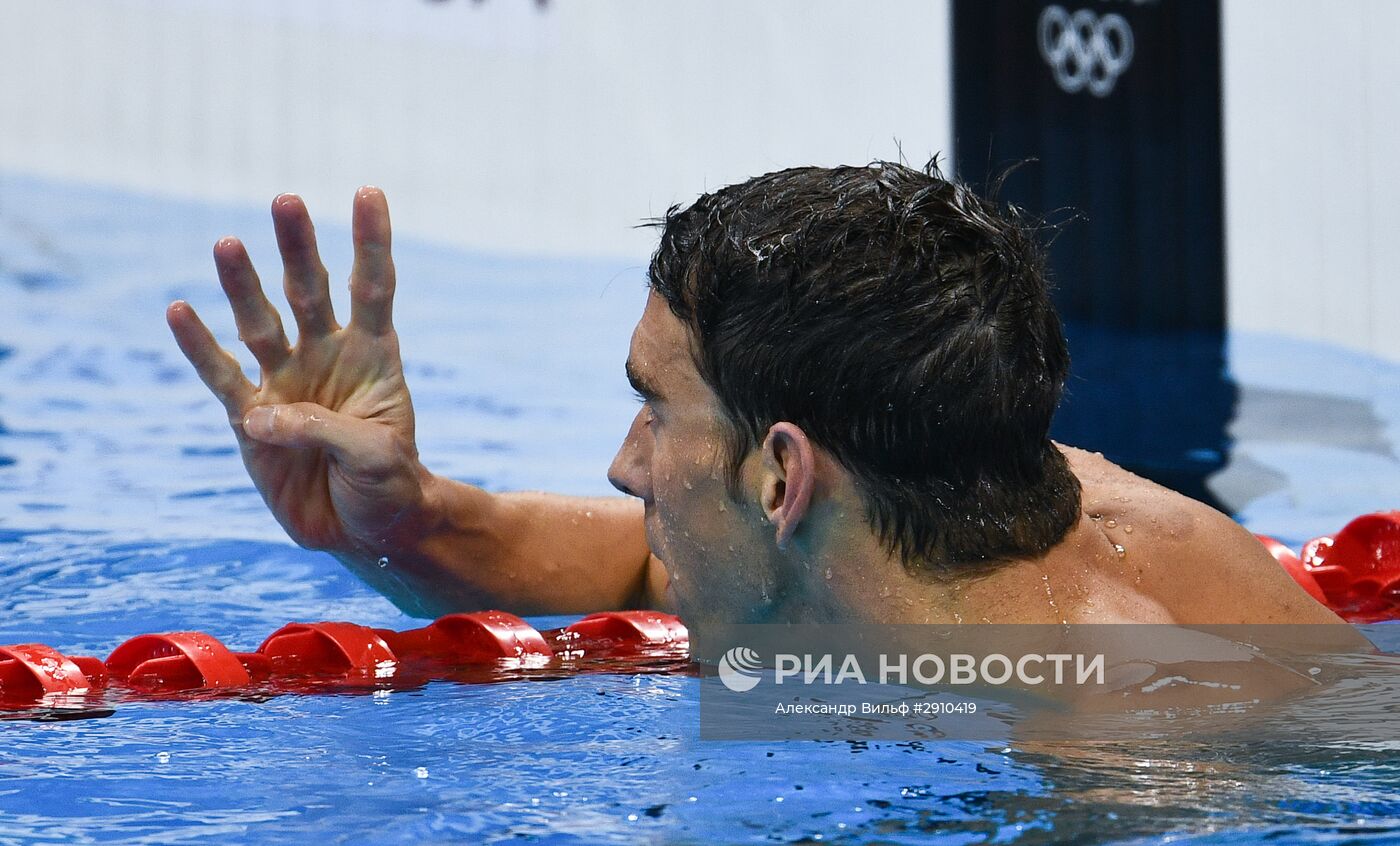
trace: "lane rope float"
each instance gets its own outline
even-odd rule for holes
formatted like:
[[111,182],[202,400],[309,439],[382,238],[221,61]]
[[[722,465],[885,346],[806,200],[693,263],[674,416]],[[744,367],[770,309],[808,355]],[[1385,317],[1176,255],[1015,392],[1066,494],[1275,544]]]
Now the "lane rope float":
[[1350,622],[1369,623],[1400,619],[1400,510],[1368,514],[1357,517],[1333,535],[1315,538],[1307,542],[1298,553],[1275,539],[1265,535],[1256,535],[1290,576],[1311,595]]
[[[48,707],[80,707],[114,689],[127,696],[266,694],[354,689],[391,682],[396,686],[418,685],[435,679],[504,680],[519,677],[511,672],[531,668],[551,671],[552,675],[605,671],[641,671],[679,666],[689,662],[689,632],[676,616],[654,611],[616,611],[591,614],[562,629],[539,631],[517,616],[495,610],[447,615],[421,628],[404,631],[376,629],[344,621],[289,623],[270,634],[254,652],[235,652],[207,632],[186,631],[138,635],[122,643],[104,660],[90,656],[70,656],[42,643],[0,646],[0,710],[12,712]],[[466,669],[484,671],[463,677]]]

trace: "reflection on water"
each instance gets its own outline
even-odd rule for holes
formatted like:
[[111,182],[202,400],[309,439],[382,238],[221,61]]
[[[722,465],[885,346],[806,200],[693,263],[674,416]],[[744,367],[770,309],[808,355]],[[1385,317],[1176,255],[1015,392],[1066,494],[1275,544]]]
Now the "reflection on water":
[[[1276,739],[1219,737],[1050,746],[941,742],[706,743],[697,738],[698,678],[636,672],[485,685],[442,682],[357,695],[122,702],[108,718],[56,723],[6,722],[0,765],[0,842],[143,840],[474,842],[539,837],[558,842],[929,842],[1064,842],[1158,836],[1201,842],[1352,842],[1400,836],[1400,772],[1392,745],[1319,739],[1283,722]],[[0,562],[0,643],[41,642],[79,654],[102,654],[135,633],[201,629],[244,651],[289,620],[344,619],[391,629],[416,626],[327,557],[291,547],[248,485],[218,408],[183,362],[163,327],[163,306],[174,297],[189,298],[228,341],[235,335],[214,280],[207,247],[229,231],[247,236],[259,267],[276,267],[266,211],[196,206],[0,176],[0,345]],[[404,242],[400,251],[399,319],[426,462],[450,474],[499,487],[606,493],[605,469],[634,409],[621,369],[630,328],[642,305],[641,266],[495,260]],[[1265,495],[1250,504],[1250,527],[1296,541],[1318,522],[1333,530],[1400,473],[1384,473],[1374,431],[1361,447],[1322,452],[1309,443],[1251,440],[1253,460],[1286,479],[1287,498]],[[334,277],[349,270],[348,233],[323,223],[320,233]],[[1333,395],[1362,396],[1383,383],[1347,384],[1345,367],[1328,360]],[[1292,391],[1287,380],[1233,361],[1238,382]],[[1400,410],[1377,399],[1367,404],[1393,444]],[[1400,627],[1378,626],[1376,636],[1390,652],[1400,651]],[[1362,694],[1340,688],[1317,707],[1322,719],[1342,719],[1322,708]],[[1287,359],[1278,349],[1262,347],[1261,359]],[[532,619],[542,629],[567,621]]]

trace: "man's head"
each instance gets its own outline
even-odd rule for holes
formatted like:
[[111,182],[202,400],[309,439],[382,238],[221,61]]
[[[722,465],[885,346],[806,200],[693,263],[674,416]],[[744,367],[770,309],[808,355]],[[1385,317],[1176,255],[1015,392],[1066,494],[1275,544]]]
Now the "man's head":
[[[664,399],[644,407],[613,467],[614,483],[646,500],[662,499],[657,474],[676,479],[701,470],[723,488],[718,502],[688,497],[680,507],[649,509],[648,528],[654,550],[676,570],[692,554],[724,559],[723,533],[763,532],[775,548],[799,529],[783,524],[785,496],[809,523],[834,477],[844,478],[858,503],[855,516],[840,507],[827,516],[862,528],[911,572],[955,577],[1006,560],[1040,556],[1060,541],[1079,515],[1079,485],[1047,433],[1069,368],[1065,342],[1048,294],[1041,246],[1013,208],[1004,210],[936,172],[881,162],[867,167],[799,168],[773,173],[702,196],[688,208],[669,211],[650,271],[651,301],[635,336],[628,371],[645,395],[660,391]],[[692,427],[647,427],[648,415],[665,414],[665,390],[686,394]],[[815,474],[794,499],[783,462],[811,463]],[[742,522],[698,531],[726,501]],[[698,534],[707,536],[700,549],[664,549]]]

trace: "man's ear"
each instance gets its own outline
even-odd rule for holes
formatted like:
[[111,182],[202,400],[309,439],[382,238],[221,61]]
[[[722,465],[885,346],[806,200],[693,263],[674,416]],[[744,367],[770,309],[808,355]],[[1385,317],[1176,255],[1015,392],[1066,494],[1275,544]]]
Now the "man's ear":
[[761,449],[765,475],[761,492],[761,504],[765,517],[775,526],[777,547],[781,550],[786,549],[802,520],[807,514],[816,481],[817,461],[814,449],[804,432],[793,423],[779,422],[770,427]]

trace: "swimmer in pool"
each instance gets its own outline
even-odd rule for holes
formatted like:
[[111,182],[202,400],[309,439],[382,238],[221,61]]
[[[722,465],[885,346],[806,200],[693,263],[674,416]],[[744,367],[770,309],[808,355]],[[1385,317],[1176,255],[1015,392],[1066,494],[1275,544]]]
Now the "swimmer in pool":
[[1247,530],[1210,508],[1120,469],[1100,455],[1053,443],[1047,433],[1069,369],[1065,340],[1048,295],[1042,248],[1020,216],[929,170],[881,162],[867,167],[793,168],[721,189],[667,214],[649,274],[650,291],[624,366],[642,402],[607,475],[626,498],[580,498],[537,493],[496,494],[430,473],[417,458],[412,405],[390,312],[396,287],[384,193],[366,186],[354,198],[350,322],[337,323],[307,209],[294,194],[276,197],[271,209],[298,341],[291,345],[240,241],[226,237],[213,252],[242,339],[261,367],[260,385],[251,384],[186,302],[173,302],[166,315],[181,349],[226,409],[248,471],[273,513],[297,544],[330,553],[407,612],[424,616],[495,607],[522,614],[574,613],[630,607],[674,610],[692,627],[707,622],[1017,622],[1336,623],[1339,619],[1300,589]]

